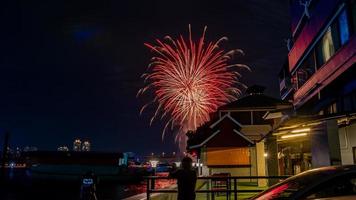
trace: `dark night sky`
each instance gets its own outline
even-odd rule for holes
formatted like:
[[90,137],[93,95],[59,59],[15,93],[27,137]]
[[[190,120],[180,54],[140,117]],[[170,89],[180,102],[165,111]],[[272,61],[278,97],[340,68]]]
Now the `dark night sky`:
[[289,36],[288,0],[246,0],[214,1],[210,3],[206,1],[183,1],[151,0],[99,1],[90,0],[80,1],[26,1],[12,0],[1,3],[0,14],[1,21],[0,42],[0,128],[1,143],[4,130],[11,130],[11,144],[21,146],[29,145],[53,151],[60,145],[70,145],[75,137],[91,139],[94,150],[105,151],[133,151],[143,153],[164,151],[169,152],[177,149],[170,134],[162,143],[161,138],[162,124],[158,121],[149,128],[149,112],[139,117],[139,109],[148,99],[136,99],[135,95],[142,83],[139,77],[144,72],[151,56],[150,51],[143,46],[143,42],[151,42],[156,38],[161,38],[166,35],[176,36],[181,33],[187,34],[188,24],[192,24],[194,34],[199,35],[206,24],[208,27],[207,38],[215,40],[226,35],[229,39],[225,46],[228,49],[241,47],[247,55],[236,62],[248,64],[252,69],[252,73],[244,72],[244,81],[247,85],[259,84],[266,85],[268,94],[278,97],[278,87],[277,74],[287,56],[284,39]]

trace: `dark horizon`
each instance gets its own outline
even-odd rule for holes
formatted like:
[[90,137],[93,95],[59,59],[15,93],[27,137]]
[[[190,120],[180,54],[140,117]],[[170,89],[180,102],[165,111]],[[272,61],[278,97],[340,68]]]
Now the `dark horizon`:
[[243,72],[242,82],[248,85],[259,84],[267,87],[266,94],[279,98],[278,73],[287,57],[287,48],[284,40],[289,37],[289,12],[288,1],[278,0],[271,2],[267,0],[245,1],[226,1],[219,3],[182,1],[178,3],[155,0],[142,2],[138,1],[108,1],[104,2],[90,1],[78,1],[74,2],[52,1],[27,2],[9,1],[3,3],[0,14],[2,19],[0,66],[0,90],[2,95],[0,99],[0,142],[2,147],[4,130],[11,131],[10,144],[14,147],[34,146],[44,150],[56,150],[58,146],[67,145],[70,149],[75,138],[90,139],[94,151],[130,151],[141,153],[178,151],[172,133],[167,133],[163,143],[161,139],[162,122],[156,120],[150,128],[149,123],[152,111],[147,110],[141,117],[138,110],[150,99],[136,98],[136,93],[143,84],[140,75],[144,73],[152,53],[142,44],[169,35],[176,37],[180,34],[187,37],[188,23],[192,25],[193,35],[200,36],[204,26],[208,25],[207,40],[216,40],[225,35],[230,39],[224,46],[228,49],[241,48],[246,53],[244,57],[238,57],[236,61],[251,66],[252,72]]

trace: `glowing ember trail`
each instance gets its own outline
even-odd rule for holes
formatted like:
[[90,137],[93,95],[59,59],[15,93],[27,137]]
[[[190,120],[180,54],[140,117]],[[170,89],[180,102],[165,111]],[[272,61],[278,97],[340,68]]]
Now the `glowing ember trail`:
[[144,45],[151,49],[155,55],[151,60],[146,73],[141,76],[147,85],[138,91],[138,96],[143,94],[150,90],[152,91],[155,97],[152,102],[143,106],[140,113],[150,104],[154,104],[157,106],[156,111],[151,120],[151,123],[156,118],[166,119],[166,124],[162,136],[162,140],[166,131],[167,127],[175,128],[179,130],[176,138],[186,131],[190,130],[194,131],[201,125],[209,120],[209,114],[217,110],[217,108],[237,98],[241,92],[240,88],[245,86],[239,82],[240,75],[238,69],[244,68],[249,70],[248,66],[241,64],[230,64],[228,63],[236,53],[243,54],[242,50],[238,49],[225,52],[218,46],[221,42],[227,40],[226,36],[215,42],[211,42],[205,43],[205,38],[206,26],[198,42],[194,42],[192,39],[191,29],[189,24],[189,36],[188,41],[181,36],[174,41],[170,36],[166,36],[163,40],[156,39],[156,44],[145,43]]

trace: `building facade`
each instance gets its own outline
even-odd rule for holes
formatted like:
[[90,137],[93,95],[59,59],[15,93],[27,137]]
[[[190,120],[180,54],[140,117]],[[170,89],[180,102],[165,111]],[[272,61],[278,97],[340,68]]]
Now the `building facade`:
[[81,151],[82,149],[82,143],[80,139],[75,139],[73,143],[73,151]]
[[82,145],[81,150],[84,151],[90,151],[91,149],[91,145],[90,141],[86,140],[85,140]]
[[[259,86],[253,86],[247,90],[245,96],[235,101],[220,107],[209,122],[200,127],[194,132],[188,132],[188,149],[190,153],[197,156],[197,161],[201,175],[229,174],[233,176],[265,176],[267,171],[266,162],[268,155],[266,154],[264,138],[267,134],[271,132],[273,120],[266,120],[263,118],[266,113],[282,109],[290,109],[292,104],[264,95],[263,92],[264,88]],[[265,186],[268,182],[261,180],[254,180],[261,186]]]
[[290,0],[291,13],[291,28],[290,49],[287,60],[279,75],[280,90],[282,100],[287,100],[293,103],[294,109],[294,114],[276,116],[278,112],[272,113],[267,118],[279,121],[270,137],[270,151],[275,152],[279,174],[295,174],[308,169],[323,166],[343,164],[354,164],[356,160],[356,62],[356,0],[310,0],[304,1]]

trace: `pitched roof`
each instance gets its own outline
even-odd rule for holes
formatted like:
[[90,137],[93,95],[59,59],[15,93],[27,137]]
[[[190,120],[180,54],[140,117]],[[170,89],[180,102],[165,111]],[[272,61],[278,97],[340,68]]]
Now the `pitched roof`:
[[218,120],[211,124],[210,127],[210,128],[214,128],[216,126],[220,123],[226,118],[231,119],[229,120],[233,122],[240,127],[242,127],[242,125],[237,121],[230,116],[230,114],[226,114]]
[[291,105],[291,103],[262,94],[257,94],[253,93],[245,96],[237,100],[227,104],[220,107],[219,110],[226,110],[243,109],[254,108],[252,109],[261,108],[274,108],[279,105]]
[[[241,128],[242,125],[231,117],[229,114],[225,114],[224,116],[217,120],[212,120],[197,129],[194,133],[192,132],[188,132],[187,135],[189,139],[188,138],[187,144],[187,148],[190,149],[201,147],[218,134],[220,133],[220,129],[217,129],[218,125],[223,121],[227,119],[233,123],[238,127]],[[249,143],[254,144],[250,139],[236,129],[232,130],[239,135]]]

